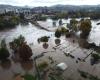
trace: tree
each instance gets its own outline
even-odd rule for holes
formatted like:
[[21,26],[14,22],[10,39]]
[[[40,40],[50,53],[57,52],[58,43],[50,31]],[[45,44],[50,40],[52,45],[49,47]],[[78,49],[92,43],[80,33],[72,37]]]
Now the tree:
[[49,38],[48,36],[44,36],[40,38],[39,37],[38,42],[48,42]]
[[73,31],[77,31],[78,25],[77,27],[78,21],[76,19],[72,19],[70,20],[70,24],[71,26]]
[[20,18],[16,16],[12,16],[11,18],[11,22],[16,25],[19,24]]
[[1,16],[3,17],[0,16],[0,31],[1,30],[8,28],[13,28],[17,25],[19,24],[20,20],[18,16],[7,16],[9,17],[5,16]]
[[22,43],[26,42],[25,41],[25,38],[21,35],[16,39],[15,38],[13,42],[19,47]]
[[70,25],[75,24],[79,23],[78,22],[77,20],[73,18],[73,19],[70,20]]
[[92,24],[91,26],[91,21],[88,19],[84,20],[83,19],[80,23],[80,30],[82,31],[81,36],[81,38],[87,38],[91,30]]
[[64,27],[62,27],[61,30],[61,34],[63,35],[69,33],[69,30]]
[[20,45],[24,43],[25,42],[25,38],[21,35],[19,37],[14,39],[13,41],[9,43],[11,49],[15,51],[20,47]]

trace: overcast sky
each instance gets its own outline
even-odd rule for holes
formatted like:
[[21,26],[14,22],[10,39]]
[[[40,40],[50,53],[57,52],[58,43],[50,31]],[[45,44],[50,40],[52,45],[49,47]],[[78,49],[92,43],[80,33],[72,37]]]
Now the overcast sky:
[[68,5],[66,4],[71,5],[95,5],[100,4],[100,0],[0,0],[0,4],[7,4],[11,5],[24,6],[26,5],[31,6],[50,6],[58,4],[61,4]]

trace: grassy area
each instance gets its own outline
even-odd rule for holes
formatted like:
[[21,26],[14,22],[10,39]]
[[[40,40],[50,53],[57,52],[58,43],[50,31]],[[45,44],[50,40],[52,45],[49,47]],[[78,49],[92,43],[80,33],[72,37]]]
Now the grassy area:
[[44,61],[45,62],[43,62],[39,64],[38,65],[39,70],[41,71],[45,69],[47,66],[48,68],[48,63]]

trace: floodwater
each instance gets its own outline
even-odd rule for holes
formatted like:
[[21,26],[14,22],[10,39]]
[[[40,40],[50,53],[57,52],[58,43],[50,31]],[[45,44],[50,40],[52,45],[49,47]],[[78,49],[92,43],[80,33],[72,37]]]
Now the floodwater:
[[[28,25],[24,26],[19,24],[16,28],[8,30],[1,31],[0,34],[0,41],[4,38],[6,39],[6,43],[7,43],[9,49],[9,42],[11,42],[15,37],[16,39],[19,35],[23,35],[24,36],[27,43],[31,48],[33,52],[33,54],[32,58],[42,53],[42,52],[46,52],[44,56],[38,59],[37,62],[46,61],[48,61],[49,63],[48,57],[51,56],[55,62],[53,66],[62,62],[64,62],[68,65],[68,69],[65,70],[62,75],[64,76],[62,77],[66,80],[70,78],[72,80],[87,80],[83,78],[79,75],[79,74],[77,70],[81,70],[89,73],[95,75],[93,76],[98,76],[100,79],[99,73],[100,75],[100,64],[91,65],[90,59],[90,55],[89,57],[85,59],[85,62],[80,61],[79,60],[77,64],[76,62],[77,58],[81,58],[82,59],[86,57],[91,51],[86,49],[80,48],[77,42],[77,39],[75,43],[73,43],[73,38],[66,38],[63,36],[60,38],[58,42],[60,42],[61,46],[60,44],[57,48],[56,46],[56,50],[52,47],[55,47],[57,43],[55,43],[56,37],[55,39],[53,30],[55,30],[58,26],[58,20],[57,22],[57,26],[55,26],[53,27],[51,18],[46,21],[38,21],[39,24],[43,27],[47,28],[52,31],[46,31],[35,26],[30,23]],[[26,73],[29,73],[34,75],[35,71],[34,64],[32,61],[24,62],[16,62],[11,59],[5,62],[0,64],[0,80],[14,80],[14,76],[19,73],[22,75]],[[92,26],[93,26],[89,37],[88,40],[89,42],[93,42],[99,45],[100,41],[100,25],[96,25],[98,21],[92,21]],[[42,36],[50,36],[50,38],[47,44],[49,45],[46,48],[43,43],[39,43],[38,44],[37,39],[41,37]],[[75,58],[68,57],[64,55],[64,52],[71,52],[69,53],[75,57]],[[66,20],[63,20],[63,23],[69,23],[69,21],[70,19]],[[11,50],[9,50],[11,54]],[[65,26],[67,25],[62,25]]]

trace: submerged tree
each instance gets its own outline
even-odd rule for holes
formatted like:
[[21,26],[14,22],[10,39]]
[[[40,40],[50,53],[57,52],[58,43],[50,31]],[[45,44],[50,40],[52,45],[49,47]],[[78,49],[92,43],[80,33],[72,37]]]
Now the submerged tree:
[[80,36],[82,37],[80,38],[87,38],[91,30],[92,24],[91,26],[91,21],[88,19],[84,20],[83,19],[80,23],[80,29],[82,32]]
[[30,47],[26,44],[25,39],[21,34],[19,37],[15,39],[11,42],[10,43],[11,50],[12,48],[16,54],[17,53],[19,55],[20,59],[25,60],[29,60],[29,59],[32,55],[32,51]]
[[19,37],[14,39],[13,41],[9,43],[11,49],[15,51],[13,52],[17,52],[17,51],[21,44],[23,44],[25,42],[25,38],[21,35]]
[[71,19],[70,22],[70,26],[73,31],[77,31],[78,30],[78,26],[76,25],[78,25],[78,21],[75,19]]
[[40,38],[38,38],[38,42],[48,42],[49,38],[48,36],[44,36]]
[[66,35],[66,37],[70,37],[70,31],[64,27],[61,27],[61,29],[57,29],[55,33],[55,37],[60,38],[62,34],[63,35]]

